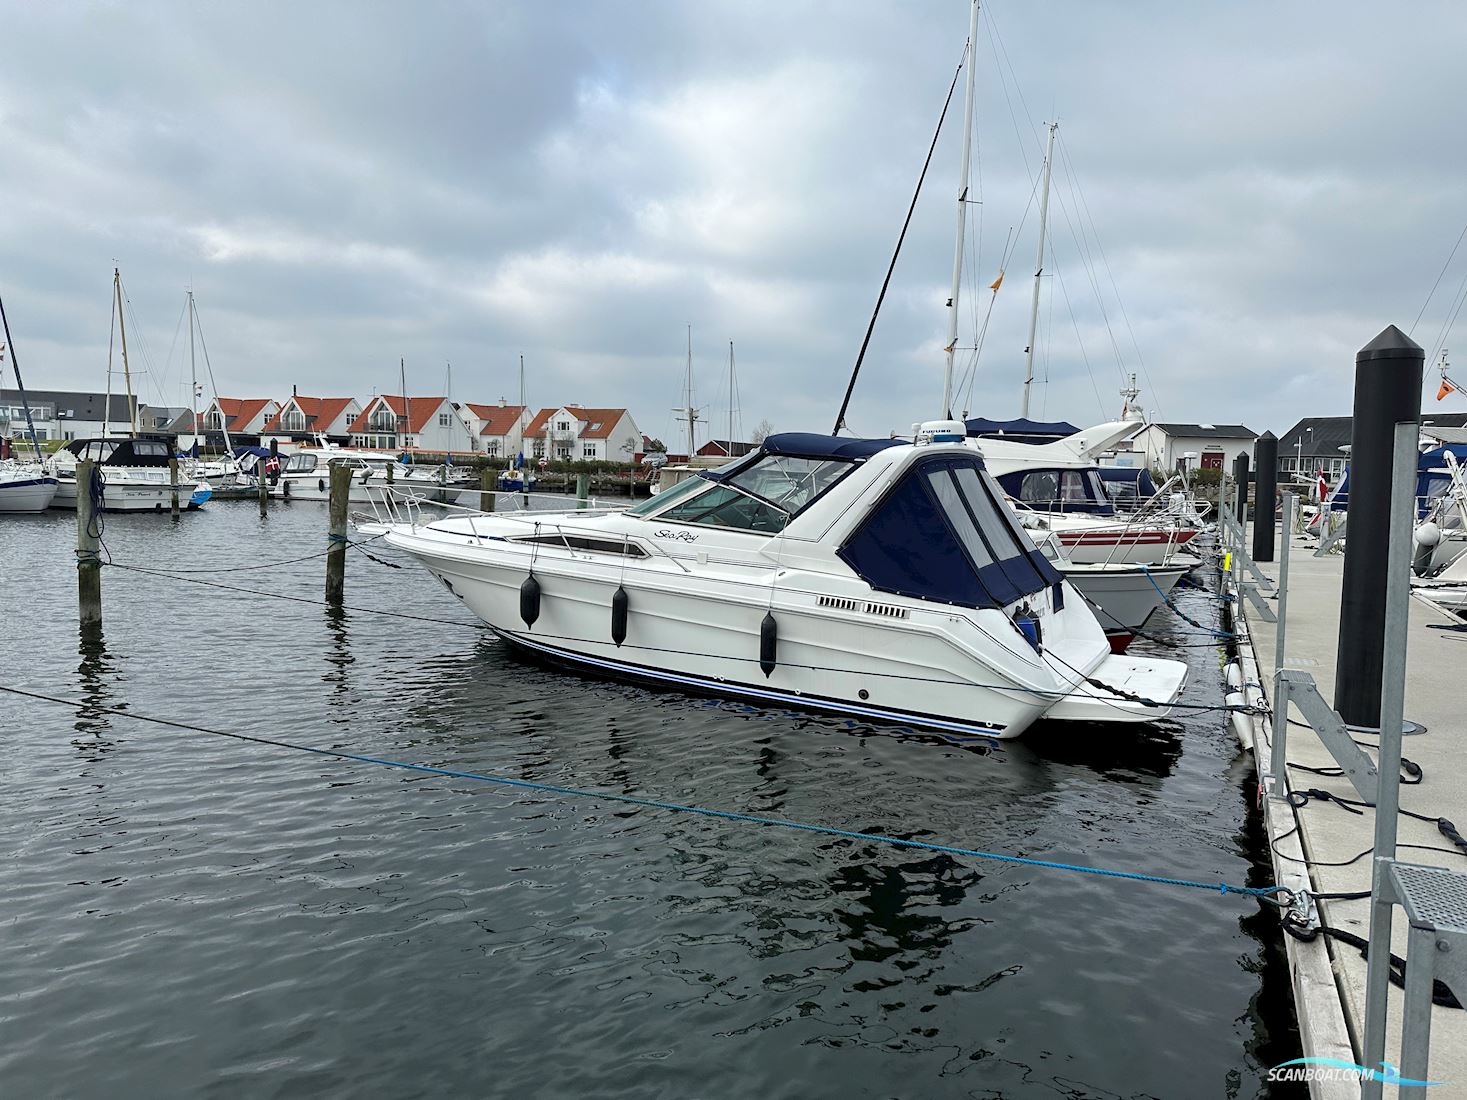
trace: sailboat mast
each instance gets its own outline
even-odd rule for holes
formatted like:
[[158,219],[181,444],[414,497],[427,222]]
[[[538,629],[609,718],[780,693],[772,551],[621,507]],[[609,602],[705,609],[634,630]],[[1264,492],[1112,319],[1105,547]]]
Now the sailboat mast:
[[689,323],[687,331],[686,407],[688,430],[688,457],[690,463],[695,452],[695,426],[696,412],[694,404],[691,345],[691,327]]
[[[404,430],[402,434],[402,443],[405,450],[408,446],[409,434],[411,430],[411,408],[410,399],[407,394],[407,389],[405,381],[405,358],[400,358],[400,383],[404,404]],[[409,451],[409,460],[411,465],[413,456]]]
[[188,292],[188,306],[190,333],[190,370],[191,378],[190,405],[192,413],[193,437],[193,446],[196,457],[201,449],[200,445],[197,402],[199,396],[196,375],[195,348],[195,321],[193,292],[190,288]]
[[951,411],[955,355],[959,320],[959,300],[962,270],[971,155],[971,141],[974,106],[976,63],[976,42],[979,12],[979,0],[972,1],[966,64],[965,99],[962,153],[957,204],[957,219],[951,292],[948,302],[949,319],[945,361],[942,407],[942,416],[949,416]]
[[120,337],[123,368],[130,420],[130,435],[135,438],[138,434],[137,411],[131,385],[125,329],[124,311],[119,269],[114,267],[114,287],[116,302],[116,312]]
[[38,461],[44,461],[19,367],[18,358],[8,326],[8,317],[5,312],[2,299],[0,302],[0,323],[3,327],[5,342],[0,347],[0,353],[6,348],[10,350],[12,368],[15,375],[30,438]]
[[1031,308],[1028,345],[1026,349],[1026,378],[1024,383],[1021,406],[1021,416],[1027,418],[1029,413],[1030,395],[1034,374],[1033,366],[1040,298],[1041,279],[1044,268],[1048,206],[1052,173],[1053,150],[1057,123],[1050,123],[1043,168],[1038,240]]
[[734,344],[731,339],[730,344],[729,391],[728,431],[727,441],[728,445],[728,454],[731,458],[734,439],[734,413],[736,398]]

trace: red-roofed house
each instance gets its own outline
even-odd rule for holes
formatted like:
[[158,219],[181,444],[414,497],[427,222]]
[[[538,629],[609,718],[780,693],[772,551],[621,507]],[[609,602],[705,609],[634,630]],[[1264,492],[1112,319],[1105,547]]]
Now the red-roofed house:
[[351,443],[356,446],[391,449],[408,448],[436,452],[464,452],[473,450],[474,436],[455,404],[445,397],[407,397],[395,395],[380,395],[372,398],[348,427]]
[[266,444],[271,437],[282,442],[310,442],[318,435],[324,435],[330,442],[343,443],[348,440],[350,424],[363,412],[360,402],[355,397],[321,398],[304,396],[294,393],[280,407],[279,411],[264,424],[262,431]]
[[535,457],[548,457],[560,461],[633,461],[632,456],[642,448],[642,434],[626,409],[612,408],[591,408],[570,405],[556,409],[544,408],[534,417],[525,433]]
[[257,445],[265,423],[277,413],[280,407],[279,403],[271,399],[233,399],[220,397],[210,404],[200,416],[200,426],[207,442],[214,445],[222,445],[226,428],[232,442],[246,442]]
[[465,403],[459,407],[460,414],[476,436],[480,450],[492,457],[512,457],[520,452],[525,430],[531,419],[530,409],[521,405],[508,405],[502,399],[498,405],[488,405]]

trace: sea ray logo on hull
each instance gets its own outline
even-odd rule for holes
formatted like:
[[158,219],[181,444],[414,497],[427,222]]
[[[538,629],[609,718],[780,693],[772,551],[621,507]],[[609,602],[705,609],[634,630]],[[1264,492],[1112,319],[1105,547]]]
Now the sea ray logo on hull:
[[698,537],[697,533],[686,531],[679,531],[664,529],[660,529],[654,532],[655,537],[660,538],[671,539],[690,543],[697,541]]

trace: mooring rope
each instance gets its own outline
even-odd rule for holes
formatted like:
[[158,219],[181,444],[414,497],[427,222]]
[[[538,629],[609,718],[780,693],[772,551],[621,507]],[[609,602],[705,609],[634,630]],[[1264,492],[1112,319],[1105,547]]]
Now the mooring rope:
[[207,735],[221,737],[337,759],[574,798],[607,801],[672,812],[958,856],[1149,883],[1248,896],[1277,905],[1289,905],[1294,893],[1284,886],[1254,887],[1187,879],[1053,861],[790,820],[689,805],[619,793],[564,786],[403,761],[199,726],[194,724],[144,715],[137,712],[0,685],[1,692],[84,711],[106,714]]

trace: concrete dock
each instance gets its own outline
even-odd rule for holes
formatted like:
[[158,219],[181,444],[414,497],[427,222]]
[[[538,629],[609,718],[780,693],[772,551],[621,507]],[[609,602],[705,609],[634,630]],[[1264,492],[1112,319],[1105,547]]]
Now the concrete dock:
[[[1402,739],[1402,754],[1422,767],[1422,782],[1400,787],[1401,808],[1467,826],[1467,624],[1412,597],[1410,609],[1405,717],[1426,727],[1426,732]],[[1297,809],[1281,798],[1263,798],[1262,805],[1272,846],[1276,882],[1321,893],[1368,891],[1371,887],[1374,810],[1366,806],[1358,815],[1334,803],[1312,800]],[[1363,1062],[1366,965],[1358,949],[1323,937],[1310,942],[1286,938],[1305,1055]],[[1343,555],[1313,556],[1316,542],[1296,535],[1291,536],[1284,667],[1312,674],[1326,703],[1333,703]],[[1467,1011],[1436,1007],[1432,1014],[1430,1080],[1446,1083],[1430,1089],[1430,1096],[1467,1097]],[[1248,599],[1239,599],[1240,656],[1251,702],[1261,689],[1271,707],[1276,660],[1275,629]],[[1467,858],[1433,824],[1400,815],[1398,859],[1467,873]],[[1289,763],[1331,769],[1336,761],[1295,709],[1286,737]],[[1323,924],[1368,937],[1370,901],[1364,900],[1321,900]],[[1359,799],[1349,780],[1289,768],[1289,790],[1321,789],[1348,799]],[[1271,719],[1262,715],[1251,717],[1251,732],[1260,776],[1267,774],[1273,734]],[[1392,985],[1386,1059],[1400,1065],[1401,989]],[[1314,1083],[1315,1097],[1359,1096],[1355,1085]],[[1405,956],[1407,919],[1398,907],[1393,924],[1393,952]],[[1374,735],[1356,735],[1373,759]],[[1277,563],[1259,565],[1276,582]]]

